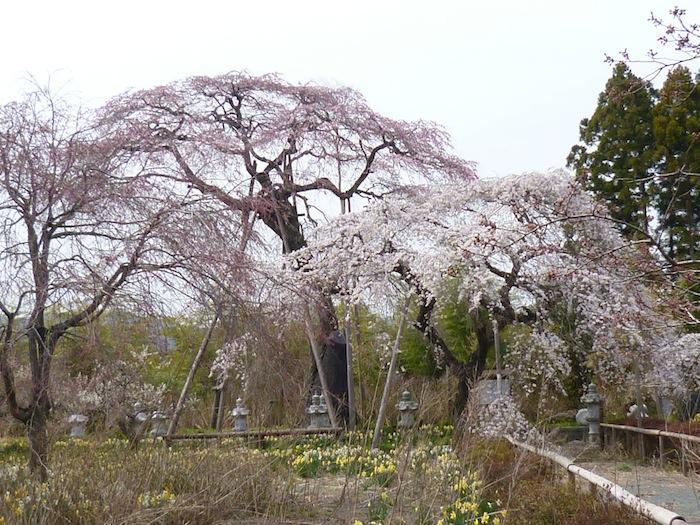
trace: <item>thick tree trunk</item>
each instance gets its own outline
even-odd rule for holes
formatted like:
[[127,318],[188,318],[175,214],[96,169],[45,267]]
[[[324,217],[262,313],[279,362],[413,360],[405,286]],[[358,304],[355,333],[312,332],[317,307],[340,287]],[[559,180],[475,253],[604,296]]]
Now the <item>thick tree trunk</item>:
[[456,419],[460,416],[467,406],[469,400],[471,388],[481,375],[484,370],[489,348],[494,343],[493,332],[489,323],[482,319],[478,312],[475,314],[475,332],[477,343],[477,347],[467,363],[461,363],[455,362],[450,366],[458,379],[458,390],[457,395],[454,401],[453,411],[453,415]]
[[32,378],[32,400],[25,423],[30,449],[29,466],[30,472],[39,478],[43,482],[48,478],[48,443],[47,422],[51,406],[49,390],[50,386],[50,373],[52,358],[56,343],[60,334],[51,332],[43,327],[43,319],[33,326],[29,334],[28,340]]
[[[431,322],[431,318],[435,305],[435,298],[426,299],[421,295],[422,299],[417,318],[413,326],[421,332],[428,341],[431,348],[438,349],[449,369],[458,380],[458,389],[453,404],[453,417],[457,420],[468,404],[472,384],[478,379],[484,369],[489,348],[493,341],[493,334],[490,323],[483,319],[478,310],[474,315],[474,321],[477,343],[477,348],[466,363],[459,361],[452,352]],[[423,291],[413,283],[409,276],[408,282],[415,285],[419,294]]]
[[[336,408],[338,417],[346,425],[349,417],[347,401],[347,362],[345,344],[339,345],[337,334],[339,324],[330,293],[322,293],[322,299],[316,304],[312,305],[314,312],[314,318],[318,321],[319,331],[318,343],[320,348],[321,363],[325,373],[329,393]],[[286,195],[274,193],[275,207],[267,213],[261,212],[260,216],[263,222],[281,239],[284,253],[291,253],[306,246],[306,241],[300,223],[297,209]],[[309,400],[315,389],[319,389],[320,385],[314,357],[312,352],[311,385],[309,393]]]
[[328,407],[328,413],[331,424],[334,428],[338,426],[337,419],[337,409],[326,379],[325,369],[322,359],[320,346],[314,334],[314,329],[312,320],[308,310],[306,310],[305,321],[305,326],[312,350],[312,353],[322,391]]
[[42,482],[46,481],[48,477],[48,442],[47,423],[48,411],[45,407],[37,406],[33,411],[32,415],[26,425],[28,439],[30,447],[29,468],[32,473],[38,476]]
[[[349,413],[347,399],[348,386],[347,379],[347,358],[345,335],[337,329],[337,320],[334,309],[329,315],[329,308],[333,306],[329,297],[324,297],[324,304],[317,308],[316,312],[322,311],[323,317],[320,318],[319,339],[321,354],[321,360],[329,393],[332,398],[339,419],[344,423],[348,423]],[[312,373],[311,391],[316,390],[320,387],[319,376],[314,362]]]

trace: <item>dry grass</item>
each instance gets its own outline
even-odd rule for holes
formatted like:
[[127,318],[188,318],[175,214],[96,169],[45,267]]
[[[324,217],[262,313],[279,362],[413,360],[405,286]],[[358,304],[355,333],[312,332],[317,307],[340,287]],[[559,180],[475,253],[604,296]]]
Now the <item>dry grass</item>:
[[0,491],[5,495],[0,502],[0,522],[11,523],[42,524],[78,523],[143,524],[210,523],[253,516],[273,517],[294,505],[289,478],[272,468],[271,461],[258,451],[235,447],[182,448],[170,449],[162,443],[144,446],[139,451],[129,451],[123,441],[109,440],[101,443],[78,441],[57,444],[53,449],[50,480],[44,484],[37,484],[24,470],[24,457],[6,458],[0,471]]
[[466,451],[465,461],[479,466],[484,485],[483,497],[500,501],[507,511],[503,525],[589,525],[593,523],[600,525],[649,525],[649,521],[641,517],[632,510],[613,501],[603,501],[584,490],[576,490],[568,484],[562,470],[547,460],[516,450],[507,441],[474,441]]

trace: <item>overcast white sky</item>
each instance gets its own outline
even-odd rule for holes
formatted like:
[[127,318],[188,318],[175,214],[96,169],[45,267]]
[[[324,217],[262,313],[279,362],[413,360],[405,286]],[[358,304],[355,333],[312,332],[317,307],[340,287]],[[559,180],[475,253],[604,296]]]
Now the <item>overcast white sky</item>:
[[[578,121],[592,112],[597,96],[611,72],[602,55],[628,48],[642,54],[655,44],[657,32],[648,21],[650,11],[664,15],[675,3],[661,0],[517,1],[341,1],[261,0],[247,2],[202,0],[188,2],[151,0],[89,1],[25,1],[2,2],[0,40],[0,103],[8,102],[26,89],[30,74],[43,83],[51,76],[54,84],[94,105],[126,89],[152,86],[192,75],[220,73],[244,69],[254,73],[278,72],[289,80],[351,86],[361,91],[378,111],[395,118],[435,120],[451,133],[457,154],[478,162],[480,175],[487,176],[562,166],[572,144],[578,139]],[[700,11],[687,1],[690,19],[700,22]]]

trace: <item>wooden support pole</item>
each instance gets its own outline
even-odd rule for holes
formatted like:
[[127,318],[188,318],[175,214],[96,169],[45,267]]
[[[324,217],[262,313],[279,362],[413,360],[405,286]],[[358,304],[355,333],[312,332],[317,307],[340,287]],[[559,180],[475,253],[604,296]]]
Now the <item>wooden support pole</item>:
[[216,429],[220,407],[221,391],[216,387],[213,391],[214,395],[214,399],[212,407],[212,412],[210,420],[210,426],[212,429]]
[[396,367],[399,351],[400,353],[400,342],[408,311],[408,307],[410,302],[410,295],[407,295],[401,315],[401,319],[399,325],[394,346],[392,352],[388,373],[384,388],[374,432],[371,448],[374,449],[378,448],[381,435],[381,429],[384,423],[391,386]]
[[204,356],[207,347],[219,319],[219,312],[218,308],[213,318],[196,354],[191,366],[174,411],[167,433],[168,437],[174,434],[181,414],[188,396],[196,372]]
[[665,454],[664,447],[664,436],[660,434],[658,437],[659,455],[659,462],[661,466],[663,466],[665,461],[664,454]]
[[325,373],[322,363],[321,350],[315,335],[311,319],[311,313],[307,304],[304,311],[305,315],[305,328],[312,348],[312,352],[314,359],[317,371],[328,410],[329,417],[332,427],[338,427],[334,401],[329,390]]
[[227,380],[224,380],[219,391],[218,407],[217,418],[215,424],[215,429],[217,433],[222,431],[223,424],[225,417],[227,385]]
[[615,428],[611,428],[611,443],[613,452],[615,452],[616,446],[616,430]]
[[353,354],[351,322],[352,319],[350,307],[350,303],[346,300],[345,305],[345,320],[344,327],[346,346],[346,374],[347,384],[348,422],[348,426],[349,430],[355,430],[356,424],[356,411],[354,391],[353,362]]

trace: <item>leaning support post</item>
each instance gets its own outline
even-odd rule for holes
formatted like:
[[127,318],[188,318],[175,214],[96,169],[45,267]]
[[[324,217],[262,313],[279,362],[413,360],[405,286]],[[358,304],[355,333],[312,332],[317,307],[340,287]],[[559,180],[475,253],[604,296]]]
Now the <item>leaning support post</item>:
[[334,401],[329,390],[324,369],[322,364],[321,351],[313,330],[313,326],[311,320],[311,315],[307,304],[304,310],[305,318],[305,329],[310,342],[314,359],[322,390],[326,403],[331,424],[333,428],[338,428]]
[[226,397],[227,379],[222,382],[219,392],[219,398],[218,402],[219,404],[216,421],[215,422],[215,429],[217,433],[222,431],[225,414]]
[[350,304],[347,300],[345,303],[345,320],[344,327],[346,346],[346,362],[347,394],[348,412],[349,416],[348,425],[349,430],[355,430],[356,424],[356,411],[354,393],[353,362],[353,349],[351,341],[351,317]]
[[498,322],[495,318],[492,320],[493,328],[494,340],[494,344],[496,367],[496,386],[497,394],[499,397],[503,394],[502,387],[502,372],[501,368],[500,347],[500,336],[499,331]]
[[219,318],[219,311],[217,310],[211,323],[202,341],[190,368],[188,375],[184,384],[167,431],[167,437],[171,436],[175,431],[191,387],[196,372],[203,358],[207,347]]
[[410,295],[407,295],[402,312],[400,321],[392,353],[387,377],[384,388],[374,432],[371,448],[374,449],[378,448],[381,435],[381,429],[383,425],[386,414],[386,410],[392,382],[396,367],[397,360],[400,349],[400,343],[410,301]]

